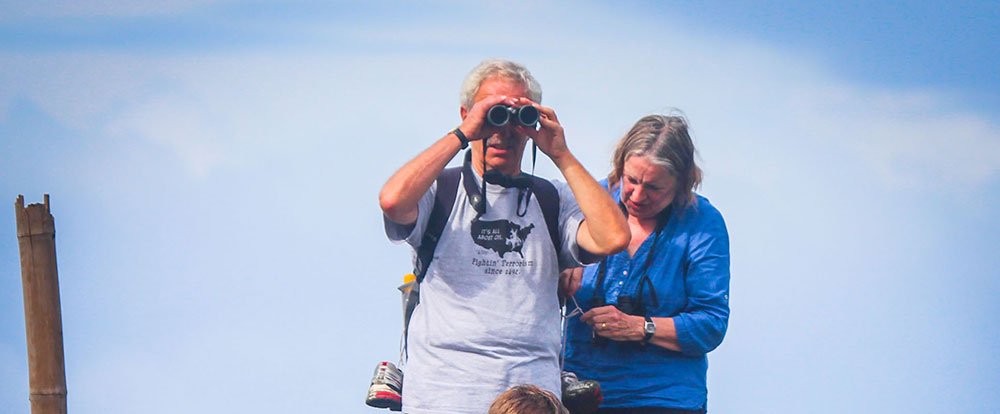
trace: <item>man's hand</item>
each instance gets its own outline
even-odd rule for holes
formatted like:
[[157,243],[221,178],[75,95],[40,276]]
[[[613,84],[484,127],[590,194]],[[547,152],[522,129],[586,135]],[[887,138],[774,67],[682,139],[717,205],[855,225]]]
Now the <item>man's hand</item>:
[[581,288],[583,268],[581,267],[577,267],[564,270],[560,273],[559,288],[558,290],[560,299],[564,300],[570,298]]
[[612,305],[595,308],[588,311],[581,316],[581,320],[591,326],[597,335],[616,341],[639,341],[643,339],[645,335],[644,330],[645,319],[640,316],[629,315],[622,312]]
[[516,130],[520,133],[528,136],[533,140],[537,147],[558,165],[559,159],[569,152],[565,139],[563,128],[559,122],[553,109],[537,104],[526,98],[519,98],[514,106],[525,106],[530,105],[535,107],[539,112],[539,129],[518,125]]

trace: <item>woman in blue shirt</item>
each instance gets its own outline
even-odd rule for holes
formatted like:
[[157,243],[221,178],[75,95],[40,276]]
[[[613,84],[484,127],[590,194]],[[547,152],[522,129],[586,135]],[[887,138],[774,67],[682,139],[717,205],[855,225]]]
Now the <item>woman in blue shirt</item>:
[[580,287],[574,294],[585,314],[568,322],[565,371],[575,372],[579,378],[598,380],[604,393],[601,413],[705,413],[707,408],[707,354],[722,342],[728,324],[730,267],[728,234],[721,214],[708,200],[694,192],[701,180],[701,171],[693,160],[695,151],[685,119],[677,116],[650,115],[639,120],[617,146],[613,158],[613,169],[605,184],[626,213],[631,232],[631,242],[625,251],[584,269]]

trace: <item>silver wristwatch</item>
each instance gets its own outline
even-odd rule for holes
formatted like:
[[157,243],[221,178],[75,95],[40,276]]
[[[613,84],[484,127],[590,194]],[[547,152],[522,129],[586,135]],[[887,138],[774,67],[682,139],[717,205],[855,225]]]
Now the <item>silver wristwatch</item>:
[[643,345],[644,344],[648,343],[650,339],[654,336],[656,329],[656,325],[652,320],[650,316],[645,316],[644,331],[644,337],[642,341]]

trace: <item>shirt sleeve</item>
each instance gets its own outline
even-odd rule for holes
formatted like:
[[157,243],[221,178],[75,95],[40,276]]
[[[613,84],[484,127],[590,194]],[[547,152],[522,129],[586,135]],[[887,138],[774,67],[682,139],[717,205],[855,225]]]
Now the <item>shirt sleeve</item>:
[[561,247],[561,251],[559,259],[559,266],[560,270],[581,266],[585,264],[581,258],[579,246],[577,240],[577,235],[580,225],[583,220],[583,215],[581,210],[567,183],[557,180],[553,180],[552,183],[556,188],[560,199],[559,204],[560,208],[559,215],[559,230]]
[[685,269],[685,277],[688,294],[688,302],[684,310],[674,318],[679,345],[683,354],[694,356],[703,355],[711,351],[721,344],[727,330],[729,313],[729,291],[730,271],[729,238],[723,218],[715,209],[706,203],[699,207],[707,207],[704,220],[692,231]]
[[419,247],[433,207],[436,195],[436,188],[437,182],[436,179],[418,202],[418,217],[414,224],[405,225],[394,222],[383,214],[383,219],[386,236],[393,242],[400,242],[405,241],[414,248]]

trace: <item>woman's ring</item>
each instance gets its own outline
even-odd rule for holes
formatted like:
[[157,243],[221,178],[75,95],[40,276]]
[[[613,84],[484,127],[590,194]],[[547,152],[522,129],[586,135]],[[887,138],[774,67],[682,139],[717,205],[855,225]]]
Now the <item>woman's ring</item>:
[[608,323],[604,323],[602,322],[600,326],[601,330],[602,329],[606,328],[607,324]]

